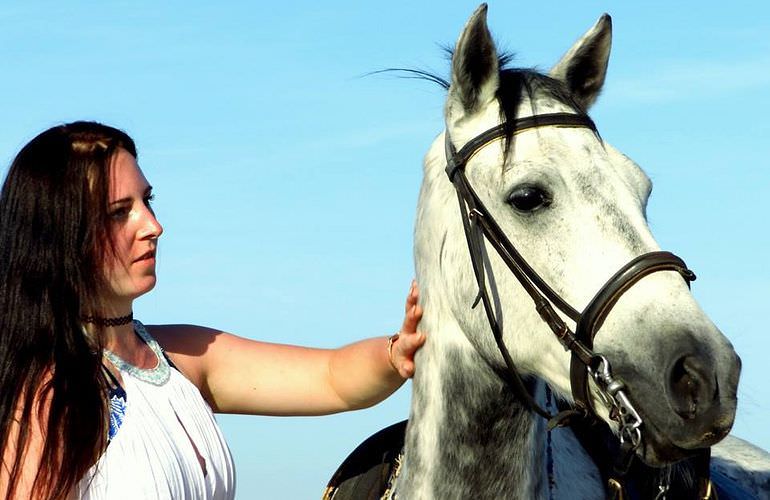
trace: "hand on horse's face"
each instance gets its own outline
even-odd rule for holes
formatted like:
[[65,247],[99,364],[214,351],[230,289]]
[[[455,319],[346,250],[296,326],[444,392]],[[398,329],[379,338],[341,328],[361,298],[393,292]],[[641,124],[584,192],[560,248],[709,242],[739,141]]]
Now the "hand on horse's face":
[[419,290],[415,281],[413,281],[408,294],[406,302],[404,320],[400,330],[398,340],[393,343],[391,353],[391,360],[394,366],[403,378],[411,378],[415,372],[415,367],[414,358],[417,351],[425,343],[425,336],[422,332],[417,332],[417,327],[422,317],[422,307],[418,304],[419,294]]

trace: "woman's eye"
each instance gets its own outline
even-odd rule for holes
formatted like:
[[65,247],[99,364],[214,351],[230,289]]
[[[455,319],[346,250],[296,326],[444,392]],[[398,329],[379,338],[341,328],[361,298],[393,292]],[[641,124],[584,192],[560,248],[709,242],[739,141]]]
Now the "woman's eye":
[[516,210],[523,212],[531,212],[543,207],[548,207],[551,203],[551,199],[549,194],[542,189],[534,186],[523,186],[517,188],[511,192],[508,198],[508,203],[513,206]]
[[110,217],[114,219],[122,219],[127,217],[130,211],[129,207],[121,207],[111,211],[109,214]]
[[144,203],[148,210],[154,215],[155,213],[153,206],[152,206],[155,199],[155,195],[153,194],[148,194],[144,199]]

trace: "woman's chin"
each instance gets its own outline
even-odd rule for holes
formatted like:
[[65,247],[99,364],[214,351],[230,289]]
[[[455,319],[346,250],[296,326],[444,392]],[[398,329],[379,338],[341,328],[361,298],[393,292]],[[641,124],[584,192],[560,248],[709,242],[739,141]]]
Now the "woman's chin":
[[120,301],[133,300],[151,291],[155,287],[157,280],[154,275],[151,276],[143,276],[142,278],[134,280],[129,284],[117,287],[113,286],[110,294],[111,296],[106,298],[111,301]]
[[157,280],[154,274],[151,279],[148,278],[143,281],[147,281],[143,286],[138,288],[135,298],[143,295],[153,290],[156,284]]

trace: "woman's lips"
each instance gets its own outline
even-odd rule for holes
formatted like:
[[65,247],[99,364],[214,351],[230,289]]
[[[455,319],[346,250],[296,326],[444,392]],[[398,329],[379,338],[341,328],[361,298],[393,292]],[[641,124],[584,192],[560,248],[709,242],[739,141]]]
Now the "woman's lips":
[[156,251],[152,250],[143,254],[134,261],[135,262],[145,261],[150,260],[154,261],[155,259],[155,252]]

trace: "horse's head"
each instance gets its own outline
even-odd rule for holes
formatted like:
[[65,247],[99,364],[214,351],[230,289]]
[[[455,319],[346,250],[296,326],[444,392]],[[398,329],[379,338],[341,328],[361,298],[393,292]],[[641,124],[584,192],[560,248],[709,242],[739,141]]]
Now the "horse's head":
[[[659,250],[644,216],[652,182],[635,163],[614,149],[588,127],[540,126],[507,135],[482,147],[467,163],[464,173],[488,211],[522,256],[562,298],[580,312],[616,271],[640,255]],[[679,273],[663,271],[645,276],[623,293],[596,333],[593,350],[609,359],[614,375],[626,383],[628,396],[643,419],[641,457],[653,465],[676,461],[723,438],[734,422],[740,363],[730,344],[699,307]],[[446,129],[457,150],[488,129],[527,116],[554,113],[584,114],[597,98],[604,82],[611,42],[611,22],[606,14],[569,50],[547,75],[527,70],[504,69],[486,25],[486,9],[484,5],[471,16],[453,52],[451,83],[445,108]],[[426,317],[449,314],[466,335],[447,338],[439,331],[430,331],[429,343],[447,342],[478,354],[495,370],[503,371],[503,358],[496,347],[482,307],[470,309],[478,294],[454,189],[444,170],[447,161],[443,133],[427,153],[416,228],[417,275],[425,291]],[[540,377],[563,396],[570,396],[570,356],[536,312],[531,299],[488,242],[482,252],[487,262],[487,285],[508,350],[521,373]],[[592,389],[593,405],[598,411],[604,407]],[[607,411],[601,417],[610,422]]]

